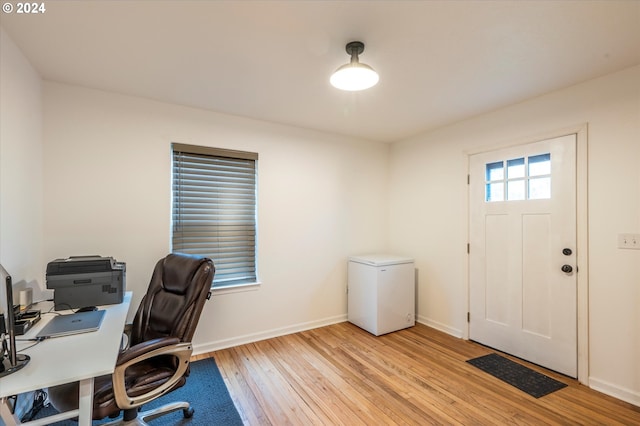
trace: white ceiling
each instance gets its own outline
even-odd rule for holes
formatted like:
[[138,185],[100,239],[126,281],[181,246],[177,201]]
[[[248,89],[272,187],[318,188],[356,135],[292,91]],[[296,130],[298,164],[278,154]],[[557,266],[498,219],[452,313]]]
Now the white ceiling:
[[[394,141],[640,63],[640,1],[262,1],[48,1],[45,14],[33,15],[0,13],[0,23],[44,79],[86,86],[252,118],[385,142]],[[350,59],[343,47],[350,40],[364,41],[366,47],[359,59],[380,72],[380,84],[367,91],[355,93],[337,91],[328,84],[330,73]]]

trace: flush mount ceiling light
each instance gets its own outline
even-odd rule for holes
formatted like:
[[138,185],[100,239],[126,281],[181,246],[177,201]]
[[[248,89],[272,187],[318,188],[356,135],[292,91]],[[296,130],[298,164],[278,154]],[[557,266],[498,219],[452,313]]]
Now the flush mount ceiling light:
[[341,90],[350,91],[356,91],[368,89],[378,83],[379,77],[377,73],[368,65],[359,62],[358,57],[364,50],[364,43],[357,41],[346,44],[346,51],[351,57],[351,62],[338,68],[332,75],[329,82],[335,87]]

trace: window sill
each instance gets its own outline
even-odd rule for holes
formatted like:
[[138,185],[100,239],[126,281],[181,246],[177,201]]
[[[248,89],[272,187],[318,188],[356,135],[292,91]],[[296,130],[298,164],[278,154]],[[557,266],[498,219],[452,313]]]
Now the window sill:
[[260,282],[254,282],[256,283],[251,283],[232,285],[220,287],[212,287],[211,290],[213,296],[236,293],[258,290],[262,283]]

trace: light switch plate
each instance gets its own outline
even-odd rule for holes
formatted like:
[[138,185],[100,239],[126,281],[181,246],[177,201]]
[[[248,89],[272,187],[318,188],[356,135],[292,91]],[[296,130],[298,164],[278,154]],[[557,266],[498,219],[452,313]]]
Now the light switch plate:
[[625,233],[618,235],[618,248],[623,249],[636,249],[640,250],[640,234]]

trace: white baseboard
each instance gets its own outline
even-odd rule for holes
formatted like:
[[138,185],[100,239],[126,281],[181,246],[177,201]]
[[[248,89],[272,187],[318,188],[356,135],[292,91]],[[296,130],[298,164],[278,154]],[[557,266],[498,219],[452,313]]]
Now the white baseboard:
[[454,328],[423,316],[418,315],[417,320],[420,323],[458,338],[463,338],[463,331]]
[[[316,328],[347,321],[347,314],[337,316],[275,329],[267,330],[262,332],[249,334],[227,339],[200,344],[194,344],[194,349],[193,354],[197,355],[240,345],[250,343]],[[420,323],[428,326],[458,338],[463,338],[463,332],[459,330],[421,316],[418,316],[416,320]]]
[[640,407],[640,392],[618,386],[596,378],[590,377],[589,380],[589,387],[595,390],[629,403]]
[[298,324],[290,326],[263,331],[264,332],[254,333],[223,340],[194,345],[193,355],[197,355],[240,345],[259,341],[303,331],[347,321],[347,315],[343,314],[325,319]]

